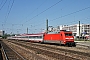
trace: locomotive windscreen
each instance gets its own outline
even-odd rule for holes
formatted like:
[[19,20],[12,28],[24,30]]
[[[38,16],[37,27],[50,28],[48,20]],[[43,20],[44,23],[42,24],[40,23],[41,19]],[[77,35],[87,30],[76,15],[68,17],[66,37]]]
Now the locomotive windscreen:
[[65,36],[72,36],[72,34],[70,33],[65,33]]

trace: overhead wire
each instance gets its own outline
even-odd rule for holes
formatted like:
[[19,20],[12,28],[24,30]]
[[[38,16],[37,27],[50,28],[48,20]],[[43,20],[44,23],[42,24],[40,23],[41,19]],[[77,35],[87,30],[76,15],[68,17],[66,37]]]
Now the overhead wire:
[[[33,19],[43,13],[56,5],[62,1],[63,0],[60,0],[54,4],[46,9],[35,16],[23,23],[29,22],[28,21]],[[6,20],[7,20],[7,19],[9,15],[14,2],[14,0],[13,1],[11,7],[7,15],[7,16]],[[37,7],[37,9],[38,9],[38,8]],[[5,21],[5,22],[6,22],[6,21]]]
[[64,15],[54,19],[51,21],[49,22],[51,22],[58,19],[71,15],[77,13],[85,10],[90,8],[90,6],[88,7],[86,7],[84,8],[71,13]]
[[4,0],[2,0],[0,4],[0,7],[2,5],[3,1]]
[[[14,3],[14,0],[13,0],[11,4],[11,6],[8,12],[4,23],[6,23],[6,22],[8,18],[12,8]],[[9,8],[10,2],[11,0],[9,2],[8,8]]]
[[[36,15],[30,19],[23,23],[24,24],[33,19],[45,12],[59,3],[63,1],[64,0],[59,0],[59,1],[49,7],[43,11]],[[34,27],[35,27],[35,26],[34,25]]]
[[[83,11],[90,8],[90,7],[86,7],[86,8],[81,9],[74,12],[72,12],[68,14],[61,16],[51,20],[49,21],[51,22],[58,19],[63,18],[70,15]],[[59,2],[63,0],[60,0],[60,1],[46,9],[33,17],[25,22],[23,23],[25,23],[35,18],[48,10],[59,3]],[[10,13],[12,7],[11,7],[8,13],[8,17]],[[39,24],[35,26],[41,25]],[[13,0],[13,1],[14,1],[15,0]]]
[[85,8],[84,8],[71,13],[61,16],[57,18],[53,19],[54,20],[61,18],[74,14],[82,11],[90,8],[90,6]]
[[32,14],[37,10],[44,4],[46,0],[44,1],[34,10],[29,14]]
[[[41,4],[44,4],[46,0],[44,2],[39,5],[39,7],[38,7],[29,14],[32,14],[38,9],[43,5]],[[7,24],[14,25],[19,25],[23,26],[23,24],[13,24],[9,23]],[[11,11],[9,11],[7,15],[10,15],[9,14],[9,12]],[[12,0],[10,0],[10,1],[11,1]],[[8,7],[9,9],[9,6]],[[9,16],[7,16],[7,17],[8,17]],[[26,16],[26,18],[27,18],[27,17]]]
[[[72,22],[68,22],[63,25],[67,25],[65,24],[70,25],[74,24],[72,23],[78,24],[78,23],[81,19],[81,22],[84,21],[88,20],[89,19],[90,19],[88,16],[87,18],[83,18],[71,21]],[[81,24],[82,24],[83,23],[81,23]]]
[[5,0],[5,1],[1,7],[0,6],[0,10],[3,8],[7,1],[8,0]]
[[35,18],[48,10],[53,7],[59,3],[63,1],[64,0],[59,0],[59,1],[49,7],[43,11],[36,15],[30,19],[23,23],[24,24],[29,21]]
[[[3,22],[2,27],[4,27],[3,29],[5,29],[6,22],[8,18],[12,8],[14,3],[14,0],[12,2],[10,7],[10,4],[11,0],[9,0],[9,4],[8,7],[9,11],[8,11],[6,16],[5,17],[4,24]],[[4,25],[5,26],[3,26],[3,25]]]
[[[58,19],[71,15],[77,13],[85,10],[90,8],[90,6],[76,11],[74,12],[72,12],[70,13],[59,17],[51,20],[48,20],[51,22]],[[41,24],[44,24],[42,23],[39,24],[35,26],[37,26]]]
[[[8,20],[7,19],[9,15],[14,2],[14,0],[13,1],[13,2],[9,11],[7,15],[6,20]],[[45,10],[40,13],[40,14],[44,12],[49,9],[55,5],[60,2],[61,1],[58,2]],[[2,7],[3,7],[7,0],[6,0]],[[35,18],[37,16],[36,14]],[[38,8],[37,7],[37,9],[38,9]],[[38,13],[38,15],[39,15],[39,14]],[[5,21],[5,22],[6,22],[6,21]]]
[[[26,18],[31,14],[31,15],[36,11],[44,4],[46,0],[44,1],[35,9],[29,14]],[[27,21],[26,20],[26,22],[27,22]],[[23,24],[23,23],[22,22],[22,24]]]

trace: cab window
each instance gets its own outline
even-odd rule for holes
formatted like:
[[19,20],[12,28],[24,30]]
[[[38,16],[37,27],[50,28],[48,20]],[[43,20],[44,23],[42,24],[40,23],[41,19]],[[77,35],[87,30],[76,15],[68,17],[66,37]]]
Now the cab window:
[[72,36],[72,34],[66,33],[65,36]]

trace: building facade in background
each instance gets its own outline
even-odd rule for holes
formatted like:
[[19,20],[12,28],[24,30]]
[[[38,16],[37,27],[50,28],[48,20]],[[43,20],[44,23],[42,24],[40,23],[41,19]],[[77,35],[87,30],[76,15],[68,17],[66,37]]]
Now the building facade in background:
[[[72,31],[74,36],[79,36],[90,35],[90,24],[80,24],[80,29],[79,28],[79,24],[74,24],[76,25],[62,25],[60,26],[60,30],[67,30]],[[80,34],[79,32],[80,31]]]
[[0,36],[3,36],[5,33],[5,31],[1,30],[0,31]]
[[53,27],[49,28],[49,30],[54,32],[62,30],[65,30],[72,31],[73,35],[76,36],[82,36],[89,35],[90,37],[90,24],[80,24],[80,30],[79,28],[79,24],[76,24],[72,25],[62,25],[55,27]]

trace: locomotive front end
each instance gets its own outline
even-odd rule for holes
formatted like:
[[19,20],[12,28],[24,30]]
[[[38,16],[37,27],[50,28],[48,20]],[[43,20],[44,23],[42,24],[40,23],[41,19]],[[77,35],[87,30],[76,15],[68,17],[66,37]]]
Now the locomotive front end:
[[74,35],[73,37],[72,32],[65,32],[65,41],[66,45],[71,46],[76,46],[75,42],[74,41]]

